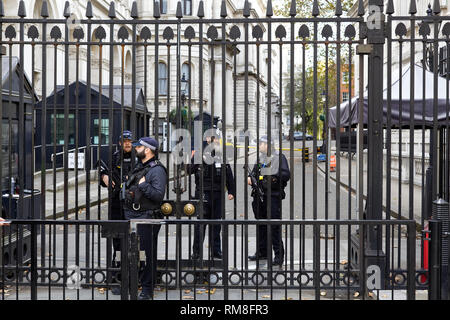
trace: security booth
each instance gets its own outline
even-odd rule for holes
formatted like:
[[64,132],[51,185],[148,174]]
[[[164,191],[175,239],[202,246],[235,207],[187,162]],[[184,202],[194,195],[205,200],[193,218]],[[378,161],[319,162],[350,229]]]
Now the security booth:
[[[31,194],[33,189],[32,180],[32,160],[33,104],[37,97],[31,85],[31,82],[26,74],[24,74],[23,91],[23,117],[20,116],[20,93],[22,68],[17,57],[2,56],[2,168],[2,175],[1,179],[2,187],[2,215],[8,218],[32,218],[26,208],[30,208]],[[20,172],[19,167],[23,172],[24,209],[23,216],[17,216],[16,203],[16,199],[20,191]],[[23,143],[24,156],[20,156],[19,143]],[[21,130],[19,125],[20,121],[24,124]],[[14,201],[9,201],[11,197]],[[9,206],[11,202],[11,211]]]
[[[44,149],[46,154],[46,168],[52,168],[55,160],[55,168],[63,168],[64,146],[64,138],[65,130],[69,130],[68,152],[69,160],[69,169],[74,169],[74,151],[78,148],[78,169],[85,169],[84,155],[89,141],[91,156],[90,167],[98,161],[98,148],[100,148],[100,158],[108,160],[109,152],[109,137],[112,133],[113,151],[117,148],[122,129],[122,118],[123,120],[123,130],[131,130],[133,106],[132,99],[132,86],[128,85],[122,87],[121,85],[113,86],[112,107],[112,116],[110,120],[110,86],[106,85],[100,88],[92,84],[90,91],[90,103],[88,103],[88,86],[84,81],[70,83],[68,88],[69,100],[68,109],[69,119],[69,127],[65,128],[65,86],[58,86],[55,94],[48,96],[46,100],[46,127],[36,131],[36,144],[41,144],[43,131],[45,130],[46,140]],[[136,119],[134,137],[148,136],[151,113],[146,110],[144,93],[142,87],[136,86],[135,99],[135,107]],[[36,120],[38,125],[42,124],[43,106],[42,101],[36,105]],[[41,167],[41,147],[36,152],[36,169]],[[90,114],[90,131],[87,127],[87,114]],[[78,132],[78,144],[76,144],[76,132]],[[56,136],[52,133],[56,127]]]
[[[1,127],[2,138],[1,143],[1,163],[2,167],[1,180],[2,196],[1,217],[8,219],[39,219],[40,213],[41,192],[33,188],[32,155],[33,113],[33,105],[37,97],[31,85],[31,81],[24,72],[18,58],[3,55],[1,59],[2,67],[2,74]],[[28,226],[22,228],[23,236],[19,239],[13,235],[17,232],[17,226],[12,226],[3,230],[0,242],[0,265],[6,265],[27,262],[30,258],[30,234]],[[11,273],[6,272],[5,278]],[[21,98],[21,88],[24,90]],[[22,201],[19,195],[23,194]]]
[[[194,114],[193,121],[191,126],[192,130],[192,137],[191,135],[192,143],[192,148],[194,147],[195,132],[194,128],[195,126],[196,121],[197,122],[202,124],[202,134],[203,134],[208,130],[214,127],[218,128],[217,127],[219,121],[219,117],[217,116],[212,117],[210,113],[206,112],[203,112],[203,122],[202,119],[202,114],[199,112],[194,112]],[[205,147],[207,143],[206,141],[203,141],[203,146]],[[200,138],[203,139],[203,137]]]

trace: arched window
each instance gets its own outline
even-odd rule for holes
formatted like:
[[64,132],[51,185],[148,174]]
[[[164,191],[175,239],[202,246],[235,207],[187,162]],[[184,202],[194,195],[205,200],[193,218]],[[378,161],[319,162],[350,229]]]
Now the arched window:
[[132,80],[132,56],[130,51],[129,50],[126,54],[125,63],[125,82],[130,83]]
[[184,63],[182,66],[182,70],[181,72],[182,76],[184,75],[186,82],[187,80],[186,91],[186,96],[189,96],[190,94],[189,82],[190,76],[190,67],[188,63]]
[[165,63],[161,62],[158,65],[158,79],[159,91],[159,95],[167,95],[168,77],[167,66]]

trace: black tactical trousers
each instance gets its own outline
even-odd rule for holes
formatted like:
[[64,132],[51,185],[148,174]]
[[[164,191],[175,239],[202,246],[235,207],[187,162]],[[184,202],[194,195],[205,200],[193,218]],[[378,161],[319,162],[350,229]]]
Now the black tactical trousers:
[[[119,198],[120,197],[115,197],[111,199],[111,220],[122,220],[124,219],[123,212],[123,207],[122,203]],[[116,252],[121,250],[120,243],[120,239],[118,238],[114,238],[112,239],[114,252],[113,256],[113,260],[114,260],[116,253]]]
[[[221,219],[222,211],[222,200],[223,194],[220,192],[214,192],[205,192],[205,196],[204,198],[205,202],[203,219]],[[210,232],[210,248],[213,249],[212,253],[213,255],[221,253],[221,238],[220,240],[221,224],[208,225]],[[196,255],[200,253],[200,247],[203,243],[205,237],[205,233],[206,225],[205,224],[201,225],[195,225],[194,230],[194,236],[193,251]]]
[[[271,196],[271,216],[267,215],[268,202],[266,196],[263,197],[263,202],[258,204],[258,202],[254,199],[252,203],[252,207],[256,219],[281,219],[281,201],[279,196]],[[276,258],[283,259],[284,257],[284,250],[281,231],[282,229],[281,225],[271,225],[271,233],[272,247]],[[268,243],[267,232],[267,225],[262,224],[257,226],[257,253],[261,256],[269,257]]]
[[[161,225],[157,224],[158,225],[138,225],[137,231],[140,239],[140,250],[144,249],[146,257],[145,267],[143,268],[141,278],[142,291],[152,296],[153,294],[156,278],[157,256],[157,245],[158,235]],[[138,212],[125,209],[124,214],[126,220],[135,219],[153,219],[153,214],[149,211]]]

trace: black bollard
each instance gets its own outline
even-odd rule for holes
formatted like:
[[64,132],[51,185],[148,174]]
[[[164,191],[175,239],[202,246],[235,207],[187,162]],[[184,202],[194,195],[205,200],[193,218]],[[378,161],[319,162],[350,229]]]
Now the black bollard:
[[429,287],[428,296],[429,300],[441,300],[441,241],[442,224],[441,221],[435,220],[429,220],[430,232],[430,247],[429,274]]
[[441,236],[441,297],[444,301],[448,299],[448,282],[449,248],[448,234],[449,230],[449,203],[443,199],[439,199],[434,201],[432,207],[433,219],[437,220],[441,222],[441,229],[442,227],[440,238]]

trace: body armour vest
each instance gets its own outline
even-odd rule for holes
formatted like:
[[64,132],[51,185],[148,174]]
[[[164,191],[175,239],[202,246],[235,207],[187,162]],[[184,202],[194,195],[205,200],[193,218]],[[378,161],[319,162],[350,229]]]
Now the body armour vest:
[[159,160],[153,160],[143,166],[138,166],[134,168],[134,170],[130,172],[129,178],[125,185],[125,192],[124,200],[125,208],[130,210],[137,211],[156,211],[160,210],[161,203],[159,202],[153,201],[145,196],[139,188],[139,182],[142,177],[146,176],[149,171],[158,166],[160,166],[166,170],[166,169]]

